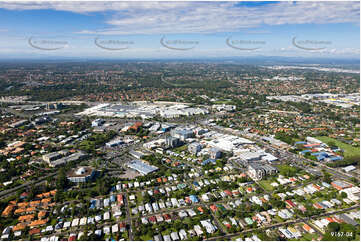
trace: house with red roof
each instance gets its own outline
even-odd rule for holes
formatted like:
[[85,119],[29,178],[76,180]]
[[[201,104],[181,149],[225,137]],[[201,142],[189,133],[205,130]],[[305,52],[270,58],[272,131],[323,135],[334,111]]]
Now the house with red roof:
[[228,196],[232,196],[232,192],[228,190],[225,190],[224,193]]
[[210,209],[214,212],[218,211],[217,210],[217,208],[214,204],[210,206]]
[[154,224],[156,223],[156,217],[155,216],[151,216],[150,218],[149,216],[149,221]]
[[168,214],[164,214],[163,216],[165,221],[167,222],[171,222],[171,216]]
[[323,209],[323,207],[318,203],[314,203],[313,206],[318,209]]
[[286,200],[285,202],[288,208],[292,208],[296,207],[296,204],[294,203],[290,200]]

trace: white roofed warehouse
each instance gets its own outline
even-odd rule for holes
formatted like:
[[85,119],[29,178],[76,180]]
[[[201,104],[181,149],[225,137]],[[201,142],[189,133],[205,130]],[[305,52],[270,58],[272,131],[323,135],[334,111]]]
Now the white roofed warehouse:
[[159,169],[158,168],[154,166],[152,166],[143,162],[139,160],[134,160],[128,163],[128,167],[137,171],[141,174],[144,175],[146,175],[155,171]]

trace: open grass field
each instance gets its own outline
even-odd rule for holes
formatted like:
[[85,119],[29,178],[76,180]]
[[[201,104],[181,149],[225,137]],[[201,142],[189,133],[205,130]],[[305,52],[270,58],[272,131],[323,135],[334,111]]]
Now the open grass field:
[[360,153],[360,147],[353,147],[353,146],[342,142],[332,138],[325,136],[317,136],[319,137],[315,137],[315,138],[320,140],[325,143],[331,142],[332,141],[340,148],[344,150],[344,155],[345,157],[349,157],[357,155],[361,154]]
[[262,186],[265,190],[270,192],[274,190],[274,189],[270,184],[273,182],[269,180],[262,180],[258,182],[260,186]]

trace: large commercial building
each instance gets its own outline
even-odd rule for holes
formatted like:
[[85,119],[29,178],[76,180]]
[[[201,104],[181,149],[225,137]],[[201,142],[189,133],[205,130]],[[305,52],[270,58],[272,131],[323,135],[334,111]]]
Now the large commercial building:
[[10,127],[15,128],[19,127],[28,123],[28,120],[22,120],[18,121],[9,125]]
[[323,142],[315,138],[311,137],[306,137],[306,141],[311,144],[323,144]]
[[239,158],[248,162],[261,160],[262,157],[265,156],[264,152],[260,151],[256,152],[246,151],[244,152],[243,152],[239,154]]
[[141,174],[144,175],[146,175],[155,171],[159,169],[158,168],[154,166],[152,166],[143,162],[139,160],[134,160],[128,163],[128,167],[137,171]]
[[347,188],[351,188],[353,185],[344,181],[340,180],[336,180],[336,181],[331,182],[331,184],[335,189],[339,190],[339,191]]
[[42,159],[48,163],[50,165],[52,161],[56,160],[62,157],[62,155],[58,152],[51,152],[53,153],[46,154],[42,156]]
[[174,129],[172,130],[171,131],[171,135],[174,137],[178,138],[183,141],[186,139],[194,137],[194,133],[193,130],[187,129]]
[[180,139],[175,137],[169,136],[167,137],[166,138],[166,146],[172,148],[177,147],[181,145]]
[[220,149],[216,148],[211,148],[210,151],[210,157],[213,159],[217,159],[221,157],[222,155],[222,153]]
[[55,167],[68,163],[68,162],[80,160],[86,157],[86,154],[80,151],[66,156],[64,156],[68,154],[68,151],[65,150],[61,151],[60,151],[47,154],[43,155],[42,159],[48,163],[50,167]]
[[92,167],[87,166],[83,166],[71,170],[67,175],[68,180],[72,181],[70,182],[79,183],[86,182],[90,180],[95,176],[96,172]]
[[129,154],[136,158],[137,159],[142,159],[145,155],[143,152],[131,150],[130,152],[129,150]]
[[193,115],[206,114],[210,112],[204,108],[194,108],[187,105],[181,103],[165,102],[131,102],[133,103],[124,104],[120,103],[116,104],[103,103],[99,105],[89,108],[78,114],[79,115],[104,116],[125,118],[140,117],[143,119],[147,119],[152,118],[157,115],[167,118],[173,118],[183,116],[189,116]]
[[108,148],[115,147],[119,145],[124,144],[124,141],[120,139],[112,141],[111,141],[107,143],[106,144],[106,145]]
[[273,167],[270,165],[262,163],[250,163],[248,167],[248,173],[251,178],[255,180],[261,180],[266,176],[273,175],[277,173],[279,171],[274,167]]
[[200,150],[201,152],[201,148],[202,148],[200,144],[196,142],[194,142],[190,144],[189,143],[188,150],[191,154],[197,154]]

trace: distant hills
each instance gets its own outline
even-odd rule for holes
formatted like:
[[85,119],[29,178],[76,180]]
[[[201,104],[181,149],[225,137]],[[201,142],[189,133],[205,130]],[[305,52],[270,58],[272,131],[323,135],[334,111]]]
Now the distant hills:
[[45,62],[49,63],[66,62],[99,62],[97,61],[106,62],[179,62],[192,62],[197,63],[206,62],[230,64],[240,64],[263,65],[310,65],[314,64],[325,65],[349,65],[354,66],[355,69],[359,69],[360,59],[354,58],[330,58],[322,57],[324,58],[304,57],[293,57],[271,56],[247,56],[241,57],[199,58],[134,58],[126,59],[98,58],[55,57],[43,56],[39,56],[31,58],[0,58],[0,62]]

